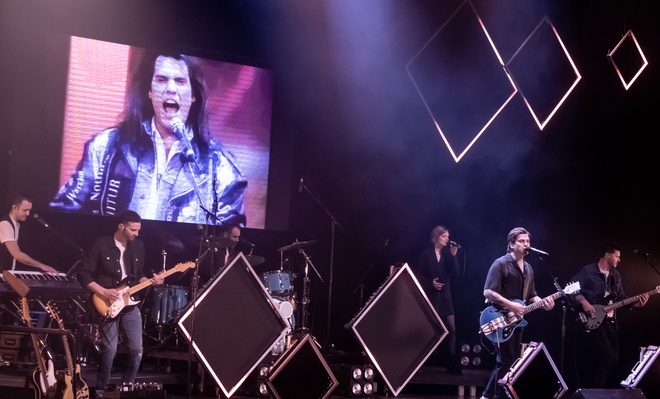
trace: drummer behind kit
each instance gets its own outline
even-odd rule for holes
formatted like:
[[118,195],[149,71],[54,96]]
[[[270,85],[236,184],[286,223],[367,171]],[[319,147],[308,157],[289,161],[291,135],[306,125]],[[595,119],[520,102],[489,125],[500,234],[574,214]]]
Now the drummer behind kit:
[[[275,308],[281,316],[289,324],[289,329],[279,341],[275,343],[271,349],[271,355],[277,356],[283,353],[290,345],[291,341],[290,337],[298,329],[306,329],[305,323],[297,324],[295,314],[297,310],[296,291],[292,285],[297,275],[290,270],[290,263],[284,261],[283,252],[291,250],[297,250],[304,255],[306,260],[305,275],[305,286],[309,280],[307,276],[307,266],[309,259],[301,248],[317,243],[310,241],[301,242],[297,240],[292,244],[279,248],[281,261],[279,269],[264,272],[260,274],[261,282],[270,296]],[[143,308],[143,314],[145,318],[145,334],[162,345],[172,336],[177,334],[174,326],[181,315],[190,304],[190,288],[181,286],[164,284],[159,286],[154,286],[144,299]],[[98,312],[112,318],[125,306],[138,303],[125,296],[114,304],[101,306],[95,303]],[[209,247],[226,244],[221,237],[204,236],[195,238],[190,241]],[[249,264],[253,267],[261,265],[265,262],[265,258],[257,255],[253,255],[251,250],[249,255],[244,255]],[[172,269],[164,271],[165,259],[163,259],[163,273],[168,275],[176,271],[183,271],[182,267],[188,268],[195,267],[195,263],[191,262],[176,266]],[[144,284],[130,288],[124,286],[123,291],[132,293],[151,285],[148,281]],[[215,270],[214,276],[200,289],[202,293],[218,274],[221,270]],[[177,242],[176,238],[169,236],[164,239],[169,247],[173,246],[172,242]],[[156,338],[146,333],[154,326],[157,332]],[[309,291],[307,287],[303,289],[305,297]],[[309,298],[303,297],[303,304],[308,302]],[[163,248],[163,257],[167,253]],[[96,302],[100,300],[95,298]]]

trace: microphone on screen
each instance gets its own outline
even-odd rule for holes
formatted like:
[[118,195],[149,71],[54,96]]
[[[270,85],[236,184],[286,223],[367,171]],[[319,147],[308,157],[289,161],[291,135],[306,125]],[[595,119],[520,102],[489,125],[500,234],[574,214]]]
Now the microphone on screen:
[[191,145],[190,141],[186,138],[186,130],[185,125],[179,117],[173,117],[170,123],[170,126],[175,136],[179,141],[182,148],[182,152],[187,160],[191,162],[196,162],[196,157]]

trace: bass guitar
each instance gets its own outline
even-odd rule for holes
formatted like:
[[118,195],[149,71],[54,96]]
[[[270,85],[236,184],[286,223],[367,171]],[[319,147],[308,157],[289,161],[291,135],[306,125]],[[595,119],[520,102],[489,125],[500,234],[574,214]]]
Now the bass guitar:
[[[480,332],[484,334],[489,340],[495,343],[501,343],[507,341],[511,336],[514,330],[519,327],[524,327],[528,324],[527,321],[510,310],[505,308],[498,308],[494,306],[489,306],[481,312],[480,319]],[[561,291],[555,293],[529,305],[525,306],[523,313],[524,315],[542,307],[547,300],[552,299],[554,300],[562,296],[576,293],[580,290],[580,286],[579,282],[574,282],[569,284]],[[516,299],[514,302],[524,305],[523,301]]]
[[[89,389],[86,382],[81,378],[81,369],[79,364],[74,364],[72,355],[67,335],[62,335],[62,341],[66,359],[67,369],[64,378],[65,386],[63,394],[63,399],[89,399]],[[60,330],[65,330],[64,323],[53,301],[48,301],[46,307],[48,312],[57,323]],[[74,394],[74,385],[76,393]]]
[[656,294],[660,293],[660,285],[653,290],[607,305],[594,304],[595,313],[593,317],[580,311],[578,320],[582,323],[583,328],[587,330],[593,330],[599,327],[609,312],[638,301],[641,297],[646,294],[650,296]]
[[[92,296],[92,304],[99,315],[103,318],[114,318],[127,306],[137,305],[140,302],[133,300],[132,295],[153,284],[154,280],[150,279],[146,280],[130,288],[127,283],[128,277],[115,289],[119,291],[120,297],[113,302],[108,301],[103,299],[95,293]],[[179,263],[172,268],[159,274],[164,278],[176,272],[182,272],[188,269],[196,267],[196,262]]]

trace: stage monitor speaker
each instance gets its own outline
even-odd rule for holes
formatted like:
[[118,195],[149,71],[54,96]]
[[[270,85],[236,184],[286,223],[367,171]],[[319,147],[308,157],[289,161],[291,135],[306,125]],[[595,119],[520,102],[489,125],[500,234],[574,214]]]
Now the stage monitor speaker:
[[433,308],[409,266],[406,264],[389,276],[358,313],[345,327],[351,328],[390,391],[397,395],[447,335],[447,329]]
[[226,396],[230,397],[269,352],[274,343],[283,338],[289,326],[276,309],[268,293],[242,253],[241,253],[213,279],[195,301],[191,301],[177,324],[184,336],[192,346],[198,358]]
[[515,361],[510,370],[499,382],[509,393],[515,399],[551,399],[560,398],[568,389],[563,379],[546,349],[543,343],[530,342],[525,349],[521,358]]
[[639,389],[580,389],[571,396],[571,399],[646,399],[645,395]]
[[305,334],[294,341],[291,345],[271,367],[267,379],[267,383],[273,396],[277,399],[326,399],[338,385],[338,381],[331,369],[323,357],[314,338],[309,334]]
[[625,380],[621,382],[621,386],[625,388],[640,388],[648,397],[655,398],[660,398],[660,361],[657,360],[660,353],[660,348],[657,346],[649,346],[644,349],[639,362],[634,366],[629,375]]

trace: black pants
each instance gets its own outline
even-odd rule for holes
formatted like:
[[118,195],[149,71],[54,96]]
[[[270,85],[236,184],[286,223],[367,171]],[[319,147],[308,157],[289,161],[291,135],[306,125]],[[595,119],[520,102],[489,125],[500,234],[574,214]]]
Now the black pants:
[[605,320],[597,329],[588,331],[578,327],[576,329],[576,369],[578,377],[578,384],[580,388],[616,388],[618,384],[615,371],[619,361],[620,345],[618,330],[614,320]]
[[483,396],[492,399],[502,399],[507,398],[504,388],[498,384],[498,380],[502,379],[509,371],[514,362],[521,356],[522,328],[517,328],[511,335],[509,340],[499,344],[496,348],[497,355],[495,368],[483,393]]

